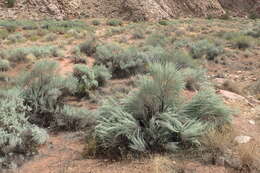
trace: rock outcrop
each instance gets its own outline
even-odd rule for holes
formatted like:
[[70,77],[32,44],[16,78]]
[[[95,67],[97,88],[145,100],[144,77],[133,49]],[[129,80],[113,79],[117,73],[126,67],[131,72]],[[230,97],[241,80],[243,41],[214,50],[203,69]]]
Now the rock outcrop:
[[43,18],[50,17],[59,19],[79,16],[100,17],[111,17],[115,18],[120,17],[129,20],[154,20],[178,17],[190,17],[194,16],[198,17],[211,16],[219,16],[225,13],[225,9],[233,10],[243,15],[246,12],[250,10],[260,10],[259,0],[18,0],[13,8],[7,8],[5,4],[6,0],[0,0],[0,18]]

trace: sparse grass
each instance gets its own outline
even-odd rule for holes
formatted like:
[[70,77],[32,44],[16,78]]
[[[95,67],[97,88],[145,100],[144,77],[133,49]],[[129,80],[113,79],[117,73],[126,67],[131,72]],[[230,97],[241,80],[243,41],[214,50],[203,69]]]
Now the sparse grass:
[[232,39],[232,42],[234,47],[239,49],[244,50],[252,46],[252,43],[253,41],[251,37],[243,35],[240,35]]
[[0,39],[6,39],[8,37],[9,33],[6,29],[0,29]]
[[11,43],[15,43],[22,42],[26,40],[24,36],[20,33],[16,33],[12,34],[7,36],[9,37],[5,38]]
[[92,23],[92,25],[97,26],[101,24],[102,23],[98,20],[94,20],[90,23]]
[[161,20],[158,22],[160,25],[165,25],[163,26],[169,25],[169,21],[167,20]]
[[167,42],[168,41],[166,36],[163,34],[159,33],[156,33],[149,35],[149,38],[148,36],[145,42],[148,46],[149,45],[156,47],[157,46],[162,46],[162,47],[166,46]]
[[139,28],[138,28],[134,30],[132,34],[132,38],[135,39],[144,39],[145,37],[145,33],[143,29]]

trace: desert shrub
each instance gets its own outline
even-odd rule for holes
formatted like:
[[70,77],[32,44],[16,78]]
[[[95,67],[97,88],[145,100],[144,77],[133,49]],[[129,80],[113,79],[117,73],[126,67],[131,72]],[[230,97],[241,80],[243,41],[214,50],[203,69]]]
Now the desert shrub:
[[223,52],[223,48],[219,46],[218,46],[214,43],[211,42],[207,40],[201,40],[196,42],[192,44],[191,45],[191,53],[193,57],[193,58],[198,59],[196,58],[201,58],[205,57],[206,58],[209,60],[214,60],[215,58],[216,57]]
[[72,53],[73,57],[73,62],[76,64],[81,64],[79,63],[85,64],[87,62],[86,57],[85,58],[82,52],[81,52],[79,47],[77,45],[74,49],[73,47]]
[[25,37],[20,33],[16,33],[14,34],[8,35],[7,40],[8,40],[12,43],[15,43],[25,41]]
[[223,101],[220,96],[216,95],[216,94],[214,90],[210,88],[211,89],[202,88],[198,93],[198,94],[193,97],[191,101],[183,106],[181,113],[182,114],[189,117],[193,119],[198,119],[204,122],[207,122],[209,128],[220,127],[227,123],[231,122],[231,117],[229,116],[231,112],[231,110],[225,106],[224,102]]
[[100,25],[102,23],[98,20],[93,20],[91,23],[96,26]]
[[107,25],[114,26],[118,26],[123,24],[121,20],[117,19],[111,19],[107,21]]
[[8,59],[13,62],[23,62],[28,60],[27,57],[30,54],[34,55],[35,57],[39,59],[49,57],[54,57],[61,56],[61,52],[60,51],[57,47],[51,46],[32,46],[34,47],[21,48],[17,48],[3,51],[2,53],[2,57],[4,55],[3,59],[4,58]]
[[159,46],[163,47],[165,46],[167,42],[167,37],[163,34],[155,33],[151,35],[146,39],[145,43],[148,45],[155,46],[153,47]]
[[143,29],[139,28],[138,28],[134,30],[132,34],[132,38],[135,39],[144,39],[145,37],[145,33]]
[[145,61],[146,61],[145,54],[137,49],[137,48],[132,47],[124,49],[117,45],[113,44],[105,44],[98,46],[96,51],[95,58],[96,62],[95,63],[99,65],[102,64],[106,66],[112,73],[113,77],[118,77],[120,78],[129,76],[133,74],[139,73],[144,71]]
[[207,79],[205,70],[200,69],[196,69],[188,68],[182,71],[183,73],[185,84],[186,89],[193,91],[201,90],[200,89],[201,87],[209,84]]
[[232,43],[235,48],[241,49],[245,49],[251,47],[252,43],[252,38],[248,36],[242,35],[243,34],[239,35],[238,36],[231,39]]
[[160,25],[165,25],[163,26],[169,25],[169,21],[167,20],[161,20],[158,22]]
[[78,81],[77,88],[77,93],[84,96],[85,95],[89,96],[90,91],[96,89],[98,86],[98,81],[96,80],[94,71],[86,66],[87,65],[80,64],[76,64],[74,68],[73,75],[77,80]]
[[90,38],[84,42],[79,45],[80,50],[81,52],[86,54],[87,56],[91,56],[96,52],[97,42],[96,38],[92,37]]
[[38,61],[35,65],[31,71],[27,72],[19,77],[17,84],[22,90],[22,96],[24,100],[25,105],[31,106],[31,110],[29,113],[29,118],[30,122],[46,127],[53,125],[57,121],[55,115],[59,113],[62,109],[63,105],[62,100],[66,95],[71,95],[76,92],[77,82],[75,78],[71,77],[65,78],[58,75],[58,70],[57,72],[58,67],[57,62],[53,61]]
[[6,29],[0,29],[0,39],[6,39],[8,37],[9,33]]
[[41,27],[42,29],[46,29],[50,31],[62,34],[65,34],[68,30],[73,29],[80,30],[84,29],[88,29],[87,25],[84,22],[76,20],[68,21],[64,20],[60,21],[56,20],[48,20],[41,22]]
[[259,38],[260,36],[260,25],[259,25],[255,27],[254,27],[248,31],[246,32],[246,36],[247,35],[251,36],[255,38]]
[[15,7],[14,6],[16,2],[16,0],[6,0],[7,6],[9,8]]
[[51,42],[57,40],[58,37],[55,33],[51,33],[46,35],[43,37],[43,40],[47,42]]
[[249,18],[255,20],[259,18],[260,18],[260,17],[259,13],[258,15],[257,12],[252,12],[249,14]]
[[8,165],[8,162],[13,161],[12,158],[16,154],[22,154],[28,156],[32,155],[36,150],[38,145],[45,143],[48,137],[46,131],[28,122],[26,115],[26,112],[31,109],[23,104],[24,100],[20,97],[20,93],[19,89],[11,89],[5,90],[0,92],[0,125],[0,159],[1,157],[0,167]]
[[0,71],[7,71],[10,67],[10,62],[9,61],[4,59],[0,59]]
[[227,13],[223,14],[219,17],[219,19],[224,20],[229,20],[230,19],[230,15]]
[[109,70],[103,65],[95,65],[94,67],[93,65],[93,69],[95,76],[96,81],[97,79],[98,85],[99,86],[104,86],[106,84],[107,80],[109,80],[112,76]]
[[165,64],[154,64],[150,65],[149,75],[141,77],[137,89],[134,91],[122,101],[116,101],[112,99],[106,101],[97,112],[97,125],[95,129],[96,150],[97,154],[112,154],[113,158],[117,155],[123,155],[127,152],[143,153],[161,151],[166,151],[173,152],[179,149],[194,146],[199,146],[199,137],[208,130],[222,124],[230,122],[230,113],[220,98],[215,95],[214,91],[206,88],[202,90],[189,102],[183,102],[181,94],[184,88],[185,83],[183,79],[182,72],[176,70],[174,64],[170,63]]

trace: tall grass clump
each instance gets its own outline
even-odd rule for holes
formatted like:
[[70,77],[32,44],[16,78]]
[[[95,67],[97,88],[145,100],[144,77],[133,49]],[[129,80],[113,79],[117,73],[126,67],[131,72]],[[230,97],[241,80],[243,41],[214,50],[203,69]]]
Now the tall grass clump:
[[161,64],[156,63],[150,65],[149,71],[148,75],[141,77],[137,87],[129,96],[122,100],[118,100],[110,99],[104,102],[102,106],[97,112],[97,125],[95,129],[95,137],[97,149],[95,154],[106,154],[114,157],[117,155],[122,156],[129,152],[141,153],[158,152],[175,152],[181,149],[198,146],[200,146],[199,137],[205,133],[210,129],[214,129],[220,126],[230,122],[230,112],[223,102],[215,93],[213,89],[204,88],[198,92],[196,96],[189,101],[185,100],[182,94],[185,84],[184,78],[181,71],[177,70],[174,64],[170,63]]

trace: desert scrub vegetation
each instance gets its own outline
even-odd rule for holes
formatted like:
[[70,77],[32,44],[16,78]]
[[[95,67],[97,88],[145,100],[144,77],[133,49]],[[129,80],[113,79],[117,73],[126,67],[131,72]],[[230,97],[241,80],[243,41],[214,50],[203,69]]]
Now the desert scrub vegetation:
[[92,25],[97,26],[98,26],[102,23],[98,20],[92,20],[91,24],[92,22]]
[[109,71],[105,66],[101,65],[96,65],[92,68],[90,68],[83,64],[76,64],[74,68],[73,75],[77,80],[77,89],[76,93],[80,96],[85,96],[89,97],[91,91],[96,89],[101,86],[104,86],[107,80],[109,80],[112,76]]
[[0,39],[6,39],[8,37],[9,33],[6,29],[0,29]]
[[123,22],[121,20],[117,19],[111,19],[107,21],[107,25],[114,26],[119,26],[123,24]]
[[10,62],[9,61],[4,59],[0,59],[0,71],[3,71],[1,72],[9,70],[10,68]]
[[155,46],[153,47],[159,46],[163,47],[166,46],[168,40],[166,36],[164,34],[158,33],[154,33],[150,35],[146,38],[147,39],[145,41],[146,45]]
[[145,54],[140,51],[136,48],[135,47],[123,48],[116,44],[110,44],[104,44],[97,46],[95,55],[94,56],[96,61],[94,62],[98,65],[102,65],[101,64],[108,68],[111,72],[113,77],[116,78],[122,78],[127,77],[134,74],[140,73],[144,71],[145,61],[146,61]]
[[31,54],[32,55],[39,59],[50,57],[57,57],[62,55],[61,51],[56,47],[52,46],[32,46],[34,47],[20,48],[16,48],[8,50],[4,50],[0,52],[0,57],[7,59],[12,62],[24,62],[28,61],[28,60],[27,56]]
[[31,108],[23,104],[24,100],[21,98],[19,89],[10,89],[8,90],[0,91],[0,124],[0,156],[1,160],[0,163],[0,167],[7,167],[13,160],[14,154],[18,154],[25,155],[29,156],[36,153],[37,146],[46,142],[48,136],[46,131],[30,123],[29,122],[26,116],[26,112]]
[[175,152],[180,149],[199,146],[199,137],[211,129],[215,129],[229,123],[231,119],[231,111],[226,107],[221,98],[217,96],[212,88],[207,87],[200,90],[189,102],[185,101],[181,93],[184,89],[185,83],[182,73],[176,69],[174,64],[170,63],[162,64],[161,63],[150,64],[148,75],[140,77],[138,84],[137,89],[131,92],[132,93],[122,100],[117,101],[111,98],[105,101],[102,106],[97,112],[97,125],[95,128],[96,154],[106,154],[114,157],[117,155],[122,156],[129,152],[142,153],[164,151],[171,152]]
[[14,7],[14,6],[16,2],[16,0],[5,0],[5,2],[8,8],[10,8]]
[[88,56],[92,56],[95,52],[96,54],[96,47],[98,46],[98,42],[96,38],[94,36],[90,36],[87,40],[79,45],[79,47],[80,51]]
[[190,45],[191,47],[191,53],[193,57],[194,58],[196,59],[205,57],[206,59],[210,60],[214,60],[215,58],[216,57],[222,53],[223,53],[223,48],[210,41],[206,40],[200,40]]
[[26,40],[24,36],[20,33],[17,33],[9,35],[8,36],[6,39],[11,43],[15,43],[22,42]]
[[248,48],[252,46],[252,41],[253,41],[251,37],[243,35],[240,35],[236,37],[231,40],[234,47],[240,49],[242,49],[243,50]]
[[90,116],[90,112],[85,109],[78,109],[74,107],[64,104],[63,99],[67,96],[74,95],[77,90],[77,79],[72,76],[65,77],[61,77],[57,72],[58,66],[57,62],[53,61],[45,61],[47,60],[37,62],[31,71],[27,72],[20,76],[17,83],[17,87],[21,89],[22,93],[21,94],[25,105],[31,108],[28,113],[29,121],[42,127],[51,127],[51,129],[60,130],[76,130],[84,127],[88,125]]

